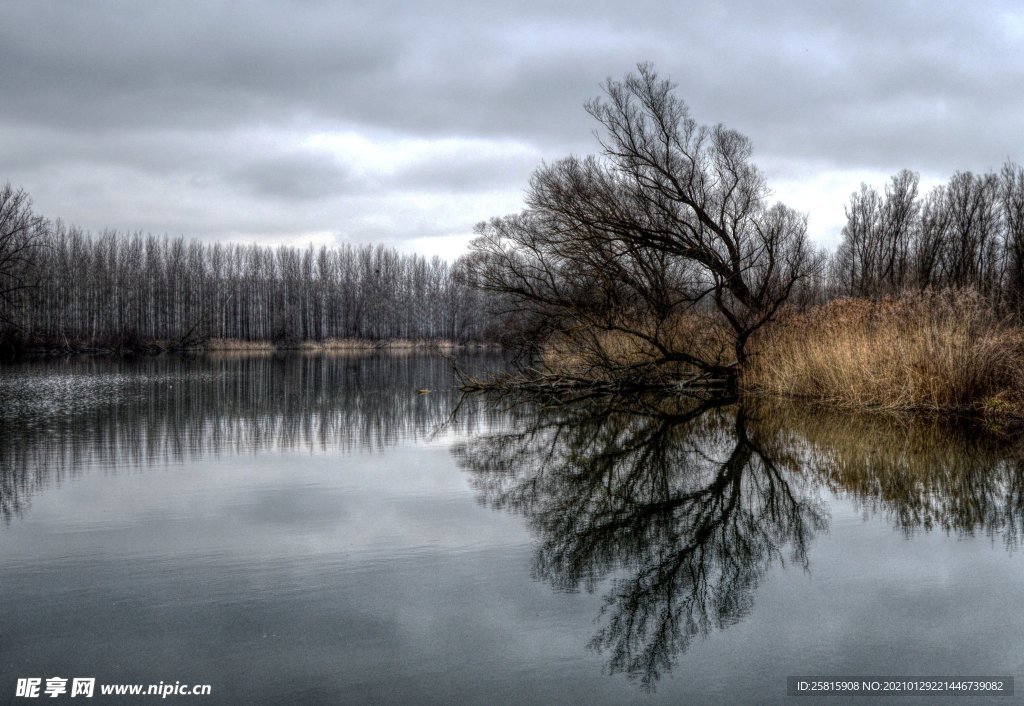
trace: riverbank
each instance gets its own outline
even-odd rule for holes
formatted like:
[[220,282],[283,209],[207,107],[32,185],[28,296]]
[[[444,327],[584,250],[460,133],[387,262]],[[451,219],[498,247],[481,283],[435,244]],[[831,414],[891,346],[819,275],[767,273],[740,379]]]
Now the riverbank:
[[377,351],[400,352],[441,352],[497,350],[496,344],[481,342],[458,342],[449,340],[409,339],[370,340],[364,339],[330,339],[319,341],[251,341],[236,339],[212,339],[188,342],[157,340],[142,340],[128,337],[98,342],[84,342],[71,340],[35,342],[9,337],[0,342],[0,360],[11,360],[27,358],[45,358],[80,355],[149,355],[165,353],[262,354],[291,351],[314,353],[369,353]]
[[442,339],[437,340],[425,339],[396,339],[378,340],[354,339],[329,339],[321,341],[281,342],[253,341],[245,341],[234,339],[212,339],[202,345],[202,350],[213,352],[238,351],[284,351],[288,350],[318,352],[345,351],[415,351],[430,350],[443,351],[496,349],[494,344],[479,342],[459,342]]

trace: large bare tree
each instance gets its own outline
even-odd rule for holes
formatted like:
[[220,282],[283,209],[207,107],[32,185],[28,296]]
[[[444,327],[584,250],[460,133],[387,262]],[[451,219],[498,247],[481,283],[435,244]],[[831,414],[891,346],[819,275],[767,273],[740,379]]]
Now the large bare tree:
[[[649,64],[621,80],[607,80],[603,95],[585,106],[599,125],[600,155],[583,158],[571,157],[538,168],[531,179],[524,212],[481,224],[472,247],[480,285],[497,294],[510,321],[525,322],[534,340],[559,333],[603,330],[636,339],[650,355],[622,369],[629,374],[636,365],[648,370],[664,363],[682,363],[703,372],[729,377],[747,360],[751,336],[774,317],[781,305],[821,266],[821,258],[807,243],[806,217],[781,204],[771,204],[763,176],[751,162],[751,142],[733,129],[698,124],[669,81],[661,78]],[[682,320],[707,320],[699,335],[678,336]],[[715,338],[718,346],[695,340],[702,335]]]

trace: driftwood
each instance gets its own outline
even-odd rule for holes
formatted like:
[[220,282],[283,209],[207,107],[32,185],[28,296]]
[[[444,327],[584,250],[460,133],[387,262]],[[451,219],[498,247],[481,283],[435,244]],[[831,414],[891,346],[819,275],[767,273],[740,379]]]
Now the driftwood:
[[522,367],[514,371],[494,373],[485,377],[474,376],[461,369],[453,355],[437,352],[447,360],[458,381],[460,390],[464,392],[523,392],[553,394],[558,393],[617,393],[655,391],[699,397],[716,396],[735,392],[735,379],[712,376],[707,373],[696,373],[685,377],[601,376],[580,375],[565,371],[554,372],[533,367]]

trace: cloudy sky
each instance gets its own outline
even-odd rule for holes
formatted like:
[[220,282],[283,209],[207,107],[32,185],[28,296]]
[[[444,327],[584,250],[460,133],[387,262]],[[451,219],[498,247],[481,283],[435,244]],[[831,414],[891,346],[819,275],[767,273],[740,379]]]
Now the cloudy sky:
[[581,107],[609,76],[618,78],[644,60],[672,78],[699,122],[724,124],[748,135],[777,198],[809,214],[811,235],[824,246],[836,243],[843,220],[843,204],[863,180],[881,187],[898,168],[914,168],[928,186],[960,170],[996,169],[1008,158],[1024,162],[1024,14],[1009,2],[711,2],[616,0],[496,2],[280,1],[60,2],[5,0],[0,6],[0,178],[30,192],[37,211],[93,229],[139,230],[212,240],[287,243],[385,242],[405,250],[454,256],[463,250],[476,221],[519,210],[529,173],[543,160],[595,151],[593,125]]

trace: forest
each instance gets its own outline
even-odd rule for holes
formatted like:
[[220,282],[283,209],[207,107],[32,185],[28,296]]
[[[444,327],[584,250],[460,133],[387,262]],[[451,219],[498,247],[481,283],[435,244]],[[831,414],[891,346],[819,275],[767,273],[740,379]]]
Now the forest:
[[273,342],[286,347],[301,342],[415,340],[464,342],[482,340],[484,329],[478,291],[467,286],[457,264],[413,254],[409,256],[379,245],[304,248],[208,243],[182,238],[110,231],[96,234],[34,215],[28,195],[8,185],[0,193],[0,317],[8,338],[28,347],[133,349],[158,343],[163,347],[185,347],[212,342]]
[[[25,340],[96,346],[116,342],[234,340],[292,342],[335,339],[480,341],[488,335],[486,307],[506,315],[506,324],[524,327],[540,302],[509,291],[513,285],[494,281],[509,272],[488,272],[481,267],[487,233],[506,224],[480,224],[485,237],[474,245],[476,255],[453,263],[373,245],[307,248],[227,244],[107,230],[97,235],[33,213],[29,195],[7,184],[0,191],[0,326]],[[996,313],[1019,319],[1024,313],[1024,167],[1008,161],[998,173],[959,172],[924,195],[919,192],[919,174],[903,169],[880,190],[863,183],[845,207],[847,222],[836,251],[807,254],[812,263],[789,304],[800,309],[842,298],[880,299],[914,292],[957,289],[979,292]],[[600,264],[604,272],[624,275],[620,288],[631,287],[634,276],[625,257],[613,252]],[[644,294],[659,296],[670,290],[671,258],[655,274],[666,280]],[[570,258],[557,262],[561,284],[568,288],[576,275]],[[566,294],[574,324],[587,318],[584,308]],[[624,296],[622,292],[586,292],[594,305],[597,296]],[[472,264],[487,281],[472,287]],[[553,317],[539,317],[543,325],[554,326]]]
[[923,197],[918,193],[919,175],[906,169],[893,176],[882,192],[865,184],[852,195],[846,209],[847,224],[843,230],[843,239],[833,259],[828,293],[877,298],[910,289],[941,288],[971,288],[984,295],[994,307],[1019,316],[1024,308],[1024,168],[1008,160],[998,173],[956,172],[946,184],[935,187]]

